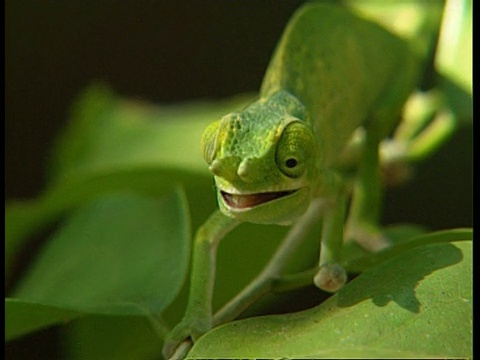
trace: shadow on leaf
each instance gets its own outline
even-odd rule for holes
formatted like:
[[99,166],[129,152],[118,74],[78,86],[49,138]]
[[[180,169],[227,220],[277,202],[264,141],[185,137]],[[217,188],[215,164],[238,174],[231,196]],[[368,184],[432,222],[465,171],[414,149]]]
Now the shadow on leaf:
[[462,252],[456,247],[450,244],[442,243],[417,247],[406,252],[367,271],[338,292],[337,303],[339,307],[349,307],[367,299],[371,298],[374,304],[382,307],[393,301],[403,308],[411,312],[419,313],[421,309],[421,303],[416,296],[415,289],[424,278],[435,271],[455,264],[461,261],[463,257]]

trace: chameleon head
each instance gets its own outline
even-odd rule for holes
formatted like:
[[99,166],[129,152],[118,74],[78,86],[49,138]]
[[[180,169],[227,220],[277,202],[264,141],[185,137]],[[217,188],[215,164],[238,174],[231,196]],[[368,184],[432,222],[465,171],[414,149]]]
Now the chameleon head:
[[230,113],[208,126],[202,137],[202,148],[203,156],[215,178],[219,208],[226,215],[244,221],[259,223],[271,223],[288,224],[304,213],[308,207],[311,197],[311,185],[315,170],[316,141],[307,121],[307,114],[304,107],[296,98],[285,92],[280,92],[266,99],[260,99],[239,113]]

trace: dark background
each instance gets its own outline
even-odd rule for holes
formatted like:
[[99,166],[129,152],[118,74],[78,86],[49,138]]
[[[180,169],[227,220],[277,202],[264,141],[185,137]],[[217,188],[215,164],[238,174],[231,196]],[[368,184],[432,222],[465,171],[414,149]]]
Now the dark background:
[[104,80],[119,94],[159,103],[166,103],[203,98],[221,98],[258,89],[275,44],[291,14],[304,1],[211,1],[29,1],[7,0],[6,8],[6,199],[33,197],[43,188],[45,161],[53,139],[65,124],[71,103],[83,88],[94,80]]

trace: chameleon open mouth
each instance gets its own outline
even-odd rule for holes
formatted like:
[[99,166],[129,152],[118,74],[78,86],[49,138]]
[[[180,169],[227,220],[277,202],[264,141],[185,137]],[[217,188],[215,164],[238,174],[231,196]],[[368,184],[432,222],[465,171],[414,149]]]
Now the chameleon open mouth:
[[231,194],[221,190],[221,194],[225,202],[229,207],[237,209],[242,209],[254,207],[263,204],[283,197],[292,194],[298,190],[289,190],[291,191],[267,192],[263,193],[247,194]]

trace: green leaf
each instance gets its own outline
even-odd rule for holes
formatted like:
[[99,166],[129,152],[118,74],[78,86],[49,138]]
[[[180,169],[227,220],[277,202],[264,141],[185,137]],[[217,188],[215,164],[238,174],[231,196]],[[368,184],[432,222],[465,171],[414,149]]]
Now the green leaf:
[[39,330],[55,324],[64,323],[82,315],[82,313],[57,307],[38,304],[18,299],[13,299],[7,298],[5,301],[5,340],[7,341],[15,338],[30,332]]
[[407,355],[411,357],[472,357],[472,261],[471,242],[462,242],[430,244],[413,248],[369,270],[346,285],[343,289],[316,308],[293,314],[258,317],[226,324],[211,331],[199,340],[189,354],[190,358],[211,358],[226,356],[240,358],[314,357],[318,358],[341,357],[397,357]]
[[438,71],[448,78],[452,80],[464,91],[470,95],[472,94],[472,53],[472,0],[447,0],[445,8],[435,61]]
[[39,230],[58,216],[58,214],[53,214],[45,209],[38,201],[34,200],[30,201],[17,202],[6,205],[5,210],[5,273],[6,283],[10,280],[12,273],[12,269],[17,255],[20,251],[23,245],[23,240],[30,234]]
[[[184,195],[176,190],[156,201],[138,195],[126,194],[119,194],[103,197],[78,210],[53,237],[44,248],[15,292],[13,297],[35,304],[30,311],[38,311],[36,304],[53,306],[62,309],[90,313],[125,315],[146,315],[160,312],[175,299],[185,279],[189,263],[190,239],[189,222]],[[11,327],[15,328],[15,313],[9,316]]]
[[196,181],[198,186],[208,189],[211,187],[211,179],[207,177],[192,176],[185,173],[177,172],[173,169],[145,169],[116,171],[109,174],[98,174],[92,177],[78,178],[71,182],[64,182],[46,192],[42,197],[34,200],[7,204],[5,218],[5,245],[6,277],[11,276],[11,269],[19,252],[30,235],[45,228],[46,225],[50,224],[69,211],[86,204],[103,194],[108,194],[121,191],[134,192],[148,196],[160,197],[169,192],[172,186],[180,183],[189,176],[192,183]]
[[472,0],[422,1],[378,1],[348,0],[347,4],[368,18],[379,23],[391,31],[404,38],[411,39],[416,50],[423,57],[429,57],[433,53],[435,73],[438,78],[434,82],[434,86],[438,85],[444,95],[448,106],[453,112],[457,119],[465,123],[471,123],[473,117],[472,82],[472,68],[472,48]]
[[125,169],[160,168],[181,170],[203,175],[208,173],[200,151],[200,138],[206,126],[227,112],[245,106],[248,97],[240,96],[230,100],[213,102],[199,101],[166,106],[158,106],[144,102],[124,99],[117,96],[106,86],[97,84],[86,89],[84,93],[75,103],[69,125],[61,136],[53,150],[51,165],[52,180],[56,182],[77,177],[85,178],[98,173],[103,174]]
[[176,184],[211,187],[211,178],[200,153],[200,138],[207,124],[228,112],[241,107],[248,101],[246,96],[239,96],[229,100],[206,102],[202,101],[166,106],[156,106],[142,102],[120,98],[104,85],[94,85],[85,90],[73,107],[71,120],[52,151],[50,169],[50,184],[40,197],[33,201],[9,203],[6,207],[6,248],[7,274],[25,238],[59,218],[63,214],[103,194],[118,191],[133,191],[149,195],[160,196]]
[[473,235],[472,229],[466,228],[461,228],[432,232],[431,233],[397,239],[393,246],[387,248],[382,251],[374,253],[366,253],[366,255],[350,259],[342,265],[351,272],[362,272],[369,268],[381,263],[395,256],[404,252],[409,249],[422,245],[434,243],[459,241],[472,239]]
[[[369,267],[378,264],[382,259],[371,259],[374,254],[363,248],[356,242],[351,241],[343,244],[342,252],[343,266],[346,266],[349,272],[357,272],[361,273]],[[418,225],[410,224],[400,224],[398,225],[393,225],[382,228],[382,232],[390,244],[390,247],[396,247],[401,244],[408,241],[412,238],[420,236],[426,233],[426,229]],[[366,262],[365,266],[359,268],[352,265],[352,260],[357,260],[359,259]],[[363,259],[368,259],[371,261],[366,261]]]
[[374,22],[376,22],[398,36],[410,42],[417,53],[423,58],[427,57],[434,47],[442,15],[443,7],[443,2],[437,1],[401,1],[393,0],[375,1],[353,0],[347,0],[346,3],[362,15]]
[[62,334],[62,342],[67,346],[64,346],[65,352],[62,357],[71,360],[90,360],[94,359],[123,360],[147,360],[158,359],[161,352],[162,342],[148,320],[144,318],[131,316],[127,317],[94,315],[96,316],[86,316],[73,321],[67,327]]
[[457,119],[465,124],[472,124],[473,116],[473,78],[472,73],[473,69],[472,10],[472,0],[448,0],[446,2],[441,31],[439,35],[438,48],[435,59],[435,67],[439,74],[439,84],[445,96],[446,102],[449,107],[455,115]]

